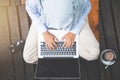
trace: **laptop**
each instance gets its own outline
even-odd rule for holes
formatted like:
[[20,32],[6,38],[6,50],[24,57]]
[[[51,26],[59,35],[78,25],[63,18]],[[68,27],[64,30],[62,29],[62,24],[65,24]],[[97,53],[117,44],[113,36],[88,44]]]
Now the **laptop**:
[[60,39],[69,31],[57,30],[49,30],[49,32],[56,36],[56,37],[59,41],[57,42],[58,48],[54,50],[50,50],[46,48],[44,40],[43,35],[39,34],[38,39],[38,62],[36,66],[35,75],[35,79],[42,79],[40,80],[49,79],[67,79],[69,80],[80,79],[81,76],[80,71],[79,55],[78,54],[78,36],[76,36],[74,44],[72,48],[64,48],[62,47],[63,41]]
[[60,30],[49,30],[49,32],[53,34],[54,36],[55,34],[55,37],[59,40],[55,43],[57,43],[58,47],[54,50],[47,49],[45,44],[44,39],[42,34],[37,34],[39,35],[38,38],[38,58],[79,58],[78,49],[78,34],[75,38],[75,40],[73,46],[74,47],[68,48],[63,48],[62,46],[64,42],[61,40],[62,38],[68,31]]

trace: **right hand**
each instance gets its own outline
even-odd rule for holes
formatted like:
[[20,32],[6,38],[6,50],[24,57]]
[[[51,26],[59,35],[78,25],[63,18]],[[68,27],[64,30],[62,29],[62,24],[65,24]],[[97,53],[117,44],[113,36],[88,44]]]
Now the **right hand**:
[[57,38],[52,34],[47,31],[43,33],[44,38],[45,42],[47,48],[52,50],[56,48],[57,48],[57,43],[56,45]]

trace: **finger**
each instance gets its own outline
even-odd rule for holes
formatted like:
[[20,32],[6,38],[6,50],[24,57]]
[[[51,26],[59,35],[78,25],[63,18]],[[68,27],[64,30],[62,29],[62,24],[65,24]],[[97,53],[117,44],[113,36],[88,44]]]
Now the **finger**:
[[46,48],[49,49],[50,49],[48,44],[46,42]]
[[72,43],[71,44],[70,48],[72,48],[74,44],[74,42]]
[[55,37],[54,36],[54,41],[58,41],[59,40]]
[[66,37],[67,36],[63,36],[62,39],[62,41],[64,41]]
[[52,49],[51,44],[51,42],[47,42],[46,45],[47,49]]
[[53,44],[54,48],[57,48],[57,43],[55,42],[51,43]]
[[66,46],[67,42],[65,40],[62,46],[62,47],[66,48]]
[[72,48],[74,43],[75,42],[70,42],[69,44],[69,48]]
[[73,46],[73,42],[72,42],[68,40],[68,42],[67,40],[64,47],[67,48],[71,48]]
[[50,50],[55,49],[53,44],[52,41],[49,45],[49,48],[52,49]]
[[57,44],[56,41],[58,40],[55,36],[54,38],[51,42],[53,47],[55,48],[53,49],[57,48]]
[[52,39],[49,41],[47,41],[47,48],[51,50],[54,49],[53,42],[55,41]]
[[66,48],[70,48],[71,47],[71,43],[69,41],[68,43],[67,41]]

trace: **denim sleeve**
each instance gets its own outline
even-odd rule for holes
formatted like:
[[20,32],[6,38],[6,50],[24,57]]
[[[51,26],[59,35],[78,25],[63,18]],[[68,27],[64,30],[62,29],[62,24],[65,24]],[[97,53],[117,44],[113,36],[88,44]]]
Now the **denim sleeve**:
[[39,8],[38,10],[38,5],[39,1],[38,3],[39,0],[34,0],[36,1],[32,0],[26,0],[26,10],[32,21],[32,25],[33,23],[35,25],[37,30],[41,33],[45,32],[46,30],[47,32],[47,29],[45,25],[45,23],[43,17],[42,18]]
[[86,22],[87,17],[89,12],[90,12],[91,8],[91,5],[90,0],[84,0],[84,7],[82,12],[78,19],[77,23],[73,25],[73,26],[70,32],[74,33],[75,34],[79,34],[82,28]]

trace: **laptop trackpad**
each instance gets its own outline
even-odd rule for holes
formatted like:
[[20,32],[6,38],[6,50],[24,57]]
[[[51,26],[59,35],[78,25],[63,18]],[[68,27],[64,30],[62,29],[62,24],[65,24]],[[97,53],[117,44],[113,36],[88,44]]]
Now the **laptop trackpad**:
[[60,58],[56,59],[57,58],[53,59],[40,59],[38,60],[38,64],[36,65],[35,78],[38,79],[73,79],[71,80],[76,79],[80,79],[80,68],[79,59],[77,58],[71,59],[67,58],[69,59],[65,58],[58,59]]

